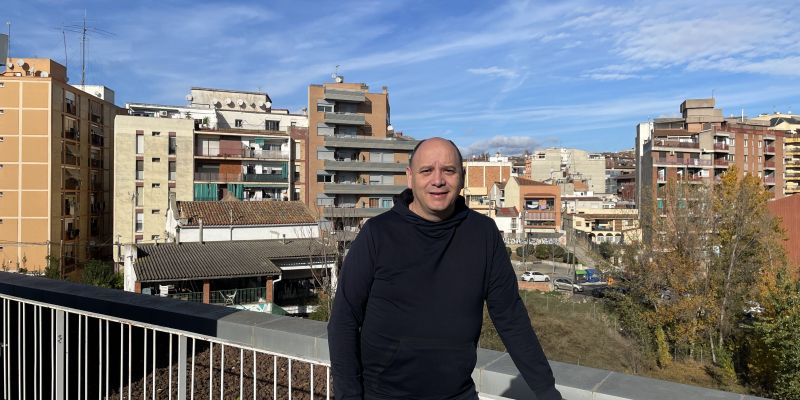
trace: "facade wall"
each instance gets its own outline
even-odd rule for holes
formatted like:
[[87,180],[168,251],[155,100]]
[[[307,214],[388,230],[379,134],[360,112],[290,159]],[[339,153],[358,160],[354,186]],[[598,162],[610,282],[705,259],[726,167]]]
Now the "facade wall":
[[[0,260],[11,270],[17,267],[40,271],[46,266],[48,254],[60,259],[66,273],[88,258],[101,258],[110,248],[99,245],[111,239],[111,194],[113,188],[109,179],[112,173],[113,120],[119,109],[113,104],[65,84],[66,70],[50,59],[28,59],[23,67],[18,66],[0,76],[0,138],[0,192],[5,193],[0,200],[0,215],[4,228],[13,226],[14,230],[3,229],[3,240],[12,245],[2,245]],[[65,129],[65,121],[70,121],[71,130]]]
[[[219,226],[204,226],[203,231],[203,241],[252,240],[283,239],[293,239],[312,238],[319,237],[319,226],[315,224],[313,225],[258,226],[235,226],[231,227]],[[182,226],[180,232],[180,242],[200,242],[200,236],[199,227],[195,226],[188,227]]]
[[[157,118],[132,116],[118,116],[115,123],[116,138],[115,159],[114,225],[113,223],[114,240],[124,244],[131,243],[151,242],[165,239],[166,213],[169,202],[169,194],[173,193],[178,201],[193,201],[193,121],[185,119]],[[169,139],[174,135],[176,143],[174,155],[169,154]],[[141,136],[143,146],[141,154],[137,154],[137,136]],[[140,230],[136,230],[136,215],[140,213],[143,223]],[[143,169],[141,179],[137,179],[137,161],[141,162]],[[170,179],[169,166],[171,162],[175,162],[174,179]]]
[[800,267],[800,211],[800,194],[795,194],[776,200],[770,201],[767,206],[771,214],[779,219],[782,227],[786,235],[786,239],[782,244],[787,254],[790,264],[796,268]]

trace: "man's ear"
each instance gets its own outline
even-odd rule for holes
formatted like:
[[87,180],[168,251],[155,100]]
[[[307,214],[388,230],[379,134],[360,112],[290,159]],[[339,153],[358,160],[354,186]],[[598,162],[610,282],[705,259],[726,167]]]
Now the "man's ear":
[[410,167],[411,166],[407,166],[405,170],[407,179],[407,186],[408,188],[413,190],[412,183],[412,175],[413,173]]

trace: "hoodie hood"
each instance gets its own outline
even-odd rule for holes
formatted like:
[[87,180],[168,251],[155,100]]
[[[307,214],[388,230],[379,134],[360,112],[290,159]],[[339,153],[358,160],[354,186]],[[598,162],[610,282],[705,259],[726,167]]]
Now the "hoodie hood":
[[405,189],[401,194],[394,196],[394,204],[392,211],[400,215],[407,222],[412,224],[429,236],[436,237],[441,237],[452,232],[452,229],[458,226],[467,216],[469,212],[469,208],[467,207],[463,196],[457,196],[453,214],[448,218],[444,220],[436,222],[429,221],[419,216],[409,209],[409,205],[413,202],[413,193],[411,189]]

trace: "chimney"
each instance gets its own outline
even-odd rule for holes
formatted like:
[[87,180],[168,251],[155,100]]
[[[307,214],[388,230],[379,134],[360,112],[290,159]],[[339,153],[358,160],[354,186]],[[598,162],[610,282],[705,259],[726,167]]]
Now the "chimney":
[[177,244],[181,244],[180,237],[180,233],[181,229],[179,225],[175,230],[175,241]]
[[202,218],[199,218],[199,241],[202,245],[203,243],[203,222]]

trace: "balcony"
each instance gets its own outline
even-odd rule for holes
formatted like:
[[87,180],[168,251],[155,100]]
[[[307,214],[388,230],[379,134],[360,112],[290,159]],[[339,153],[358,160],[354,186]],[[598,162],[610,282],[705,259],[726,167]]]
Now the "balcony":
[[223,183],[246,182],[271,183],[288,184],[288,177],[277,174],[252,174],[230,173],[204,172],[196,172],[194,175],[194,180],[201,182],[218,182]]
[[774,154],[776,150],[775,146],[765,146],[764,151],[765,153],[769,153]]
[[787,146],[783,149],[785,150],[785,154],[786,156],[795,155],[800,155],[800,147],[798,146]]
[[[328,398],[332,396],[326,323],[315,321],[145,295],[0,271],[0,297],[3,303],[2,331],[16,334],[3,336],[2,348],[9,358],[1,372],[5,398],[35,398],[34,390],[44,398],[119,398],[130,390],[144,398],[270,398],[283,399],[294,398]],[[558,362],[550,361],[558,389],[569,399],[615,398],[621,400],[653,399],[654,393],[664,393],[665,398],[693,399],[698,398],[739,399],[742,395]],[[480,400],[529,399],[533,397],[507,353],[478,348],[476,365],[472,374]],[[215,363],[225,368],[208,368]]]
[[387,185],[367,184],[345,183],[325,183],[323,186],[323,192],[327,194],[378,194],[393,195],[401,193],[408,186],[404,185]]
[[730,162],[726,159],[715,159],[714,162],[714,166],[718,168],[727,168],[730,164]]
[[75,141],[79,141],[80,139],[80,133],[78,129],[74,128],[68,128],[70,129],[65,129],[62,135],[63,138],[66,139]]
[[660,165],[681,166],[698,167],[702,167],[711,166],[711,160],[695,158],[688,158],[666,157],[657,157],[653,159],[653,163]]
[[776,167],[776,162],[774,161],[765,161],[764,164],[764,168],[767,169],[775,169]]
[[335,89],[326,89],[324,93],[324,99],[329,100],[347,102],[360,103],[366,101],[366,96],[364,92],[360,91],[347,90]]
[[271,160],[289,160],[289,154],[278,150],[254,150],[248,147],[244,147],[237,151],[223,150],[215,151],[204,149],[198,149],[194,152],[196,157],[205,157],[215,159],[248,159]]
[[324,169],[331,171],[353,171],[390,172],[394,172],[401,173],[405,171],[406,165],[405,163],[393,162],[378,162],[360,161],[356,160],[352,161],[328,160],[324,160]]
[[785,176],[785,180],[800,180],[800,171],[786,171],[784,175]]
[[324,141],[325,147],[338,148],[369,149],[382,149],[389,150],[412,151],[418,142],[413,140],[399,140],[391,138],[376,138],[369,136],[325,136]]
[[98,169],[102,169],[103,167],[103,160],[101,159],[90,159],[90,167],[93,168]]
[[714,150],[725,151],[726,153],[729,149],[729,145],[724,143],[714,143]]
[[677,148],[684,149],[699,149],[700,147],[699,142],[685,142],[673,140],[655,139],[653,142],[653,147]]
[[556,222],[556,211],[534,211],[526,210],[524,213],[524,219],[527,223],[527,221],[551,221]]
[[322,207],[323,216],[327,218],[371,218],[390,210],[390,208],[368,207]]
[[329,124],[354,125],[361,126],[366,125],[365,115],[360,113],[329,112],[324,113],[324,123]]
[[769,185],[775,185],[775,182],[776,180],[774,176],[766,176],[762,178],[764,184]]
[[102,147],[104,144],[104,137],[101,135],[92,134],[91,137],[91,145],[94,146]]
[[62,160],[62,164],[76,166],[80,166],[80,157],[77,156],[71,153],[65,153]]

